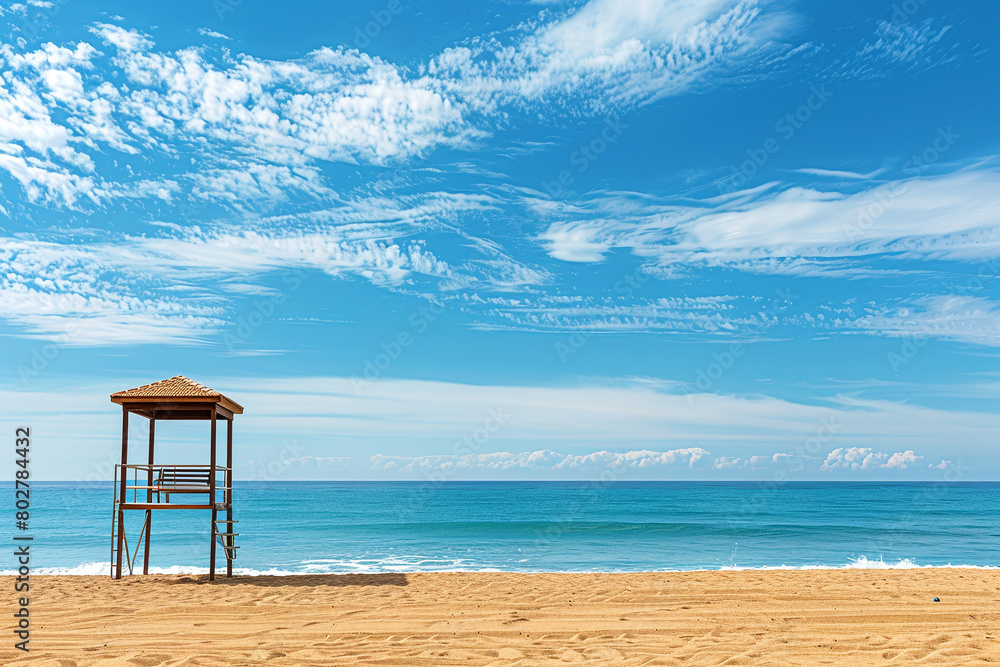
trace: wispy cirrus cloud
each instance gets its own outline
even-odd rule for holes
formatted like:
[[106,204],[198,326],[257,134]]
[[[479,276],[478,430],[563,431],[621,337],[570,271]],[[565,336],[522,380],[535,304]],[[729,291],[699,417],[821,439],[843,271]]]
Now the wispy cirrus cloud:
[[937,295],[921,298],[898,306],[870,308],[868,313],[854,317],[834,317],[820,326],[841,331],[854,331],[883,336],[919,339],[943,339],[994,347],[1000,346],[1000,303],[987,298],[955,295]]
[[942,42],[943,37],[953,26],[936,27],[934,19],[929,18],[919,22],[880,21],[877,26],[874,40],[865,44],[858,52],[858,58],[876,70],[874,63],[879,61],[911,67],[921,65],[929,66],[940,63],[946,59],[948,50]]
[[1000,254],[1000,235],[994,222],[1000,199],[1000,171],[990,166],[921,178],[906,178],[846,191],[771,184],[703,201],[652,201],[626,194],[595,197],[589,214],[568,209],[558,215],[564,219],[552,222],[538,237],[551,256],[568,261],[599,262],[610,249],[625,248],[655,265],[722,265],[759,273],[818,274],[857,266],[857,261],[882,255],[971,261]]
[[[445,279],[452,273],[447,265],[415,243],[404,246],[375,240],[359,241],[345,240],[334,234],[265,235],[248,232],[227,234],[189,233],[182,237],[137,238],[119,242],[102,242],[72,246],[49,242],[0,239],[0,317],[19,327],[26,337],[55,340],[67,346],[101,346],[160,343],[187,345],[206,342],[228,324],[229,281],[262,278],[271,271],[318,270],[334,277],[358,276],[379,284],[395,284],[414,274]],[[217,286],[212,289],[195,287],[204,278]]]
[[764,11],[756,2],[721,0],[705,2],[640,0],[628,3],[594,0],[554,22],[529,22],[512,41],[505,43],[500,36],[472,41],[471,45],[451,48],[431,60],[426,71],[453,95],[465,101],[471,108],[490,112],[500,110],[506,105],[557,104],[565,110],[582,106],[588,112],[632,106],[674,94],[708,82],[715,69],[726,65],[751,68],[762,63],[770,51],[783,52],[788,48],[775,42],[785,27],[785,17],[776,11]]
[[411,242],[405,245],[374,239],[359,241],[346,240],[334,231],[277,235],[254,232],[190,233],[180,237],[135,240],[136,254],[127,259],[137,264],[158,265],[169,271],[184,270],[197,274],[215,277],[226,274],[241,276],[258,275],[273,271],[300,268],[320,270],[332,276],[357,275],[379,284],[394,284],[413,274],[446,278],[452,274],[448,264],[426,251],[420,242]]
[[26,337],[57,341],[63,346],[102,346],[130,344],[170,343],[177,345],[202,344],[224,324],[222,307],[209,299],[194,297],[182,298],[169,293],[164,284],[140,275],[122,275],[107,247],[96,251],[50,243],[0,239],[0,317],[20,328]]
[[713,333],[747,334],[765,329],[768,325],[753,303],[743,302],[732,296],[636,298],[624,303],[620,297],[600,297],[586,296],[568,297],[525,294],[514,296],[489,296],[472,299],[464,295],[455,297],[473,318],[472,327],[485,330],[511,330],[545,332],[620,333],[624,332]]

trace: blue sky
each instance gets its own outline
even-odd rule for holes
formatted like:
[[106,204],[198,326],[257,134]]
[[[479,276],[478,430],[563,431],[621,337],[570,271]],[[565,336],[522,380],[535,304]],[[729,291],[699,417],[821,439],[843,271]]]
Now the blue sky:
[[[107,394],[181,373],[226,393],[248,408],[236,426],[239,475],[267,479],[997,479],[1000,324],[1000,100],[995,3],[690,1],[268,3],[228,0],[149,4],[32,2],[2,5],[0,105],[0,337],[4,427],[30,423],[36,433],[36,476],[48,479],[109,478],[121,421]],[[175,424],[161,430],[178,462],[198,460],[204,425]]]

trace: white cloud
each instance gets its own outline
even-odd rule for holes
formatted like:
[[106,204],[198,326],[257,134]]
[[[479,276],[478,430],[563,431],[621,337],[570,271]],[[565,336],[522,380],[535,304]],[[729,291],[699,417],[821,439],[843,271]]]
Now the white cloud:
[[534,469],[556,471],[585,470],[608,470],[619,473],[634,469],[651,469],[659,467],[682,467],[693,468],[700,461],[711,454],[700,447],[666,451],[652,451],[648,450],[621,452],[599,451],[584,455],[565,455],[549,450],[540,450],[515,454],[508,452],[497,452],[480,454],[438,455],[415,457],[391,456],[380,454],[371,457],[372,469],[405,473],[439,471],[452,474],[459,471],[484,470]]
[[205,169],[189,176],[193,184],[192,193],[195,197],[214,203],[224,203],[236,210],[254,210],[264,202],[269,205],[286,200],[293,194],[302,194],[318,198],[331,193],[322,183],[322,178],[318,170],[302,166],[291,168],[287,166],[261,163],[235,164]]
[[164,139],[207,137],[239,151],[283,164],[302,164],[315,160],[353,162],[357,160],[382,164],[417,155],[440,146],[462,147],[478,135],[463,119],[460,106],[433,89],[427,81],[407,81],[398,68],[382,60],[355,52],[323,48],[300,60],[283,62],[260,60],[247,56],[224,61],[222,68],[206,59],[199,50],[190,49],[171,54],[140,50],[120,53],[116,60],[129,79],[131,90],[121,108],[152,135]]
[[141,253],[134,257],[137,263],[158,264],[167,269],[214,275],[230,273],[242,275],[294,268],[311,268],[321,270],[333,276],[348,274],[359,275],[379,284],[397,284],[412,273],[438,277],[450,276],[451,271],[447,264],[425,250],[419,242],[412,242],[405,246],[379,240],[347,241],[335,232],[274,235],[254,232],[215,234],[192,234],[179,238],[137,239],[134,244]]
[[[738,314],[733,312],[738,300],[732,296],[690,297],[634,298],[632,303],[623,303],[619,297],[599,297],[581,296],[569,299],[563,297],[526,294],[515,297],[497,296],[480,297],[474,308],[467,309],[477,316],[474,327],[487,330],[606,333],[643,331],[686,332],[735,332],[761,329],[762,324],[755,313]],[[620,296],[628,289],[636,290],[641,287],[635,280],[628,282],[622,280],[618,286]]]
[[[115,180],[132,181],[132,172],[111,178],[104,163],[99,170],[87,154],[109,148],[128,153],[147,152],[172,158],[194,152],[200,172],[192,176],[198,196],[220,197],[231,205],[241,204],[246,193],[259,201],[279,200],[288,186],[309,193],[326,192],[320,176],[305,169],[323,161],[393,165],[440,148],[468,148],[487,135],[496,119],[505,117],[508,105],[563,106],[562,113],[578,114],[589,101],[603,108],[640,103],[685,89],[709,75],[717,65],[756,62],[747,54],[765,49],[783,20],[780,14],[747,1],[724,0],[621,3],[595,0],[554,21],[549,11],[518,28],[514,46],[506,47],[489,38],[449,50],[418,68],[419,73],[354,50],[321,48],[297,60],[266,60],[205,47],[163,52],[146,33],[107,23],[94,24],[89,31],[114,51],[108,57],[83,41],[70,49],[50,44],[22,53],[0,46],[0,57],[14,76],[0,82],[0,140],[36,153],[24,156],[8,151],[5,165],[23,185],[30,199],[74,208],[84,196],[95,203],[121,188]],[[226,166],[235,162],[247,165],[246,173],[234,173]],[[203,27],[199,34],[221,40],[227,37]],[[148,181],[171,180],[164,173],[148,174]],[[469,114],[487,111],[476,128]]]
[[490,111],[503,104],[558,103],[570,109],[598,110],[637,104],[682,91],[707,78],[720,63],[750,67],[761,56],[753,50],[772,46],[768,41],[782,30],[783,17],[775,12],[762,13],[756,3],[721,0],[694,2],[687,0],[617,2],[613,0],[593,0],[560,20],[542,25],[527,23],[527,32],[510,45],[494,39],[448,49],[432,60],[427,70],[447,90],[473,107]]
[[[799,469],[803,468],[808,460],[816,459],[819,457],[796,453],[777,452],[770,457],[769,463],[774,466],[791,469]],[[755,465],[766,467],[768,462],[765,457],[755,457],[751,459],[766,459],[764,460],[758,460]]]
[[56,154],[68,160],[79,162],[83,161],[69,145],[72,132],[65,127],[53,121],[49,109],[27,82],[18,79],[6,80],[0,78],[0,140],[7,142],[15,141],[22,142],[27,148],[42,154]]
[[[293,458],[282,461],[282,465],[286,468],[293,468],[297,467],[306,468],[345,467],[350,461],[350,457],[303,456],[301,457]],[[250,461],[249,464],[252,469],[258,462]]]
[[218,39],[227,40],[231,40],[231,38],[224,34],[205,28],[199,28],[197,32],[201,35]]
[[[166,342],[185,344],[205,340],[227,324],[222,318],[231,299],[228,284],[238,280],[246,294],[253,282],[297,272],[299,282],[307,277],[303,271],[320,271],[336,279],[361,278],[392,289],[402,289],[422,283],[432,292],[469,287],[506,289],[543,281],[545,274],[515,261],[493,244],[471,245],[484,253],[477,260],[471,253],[461,267],[451,267],[414,236],[415,230],[439,224],[453,214],[489,205],[483,198],[427,194],[408,202],[374,199],[351,202],[343,207],[289,220],[262,219],[259,231],[217,226],[210,232],[167,225],[163,235],[106,240],[65,244],[0,237],[0,317],[18,325],[27,337],[67,340],[73,345]],[[176,184],[139,181],[114,193],[118,197],[152,195],[170,202],[176,191]],[[197,288],[198,297],[177,298],[175,287]],[[10,156],[0,152],[0,166]]]
[[603,261],[605,255],[611,247],[609,240],[597,241],[594,227],[587,225],[579,225],[567,224],[546,230],[539,237],[547,247],[551,257],[564,261],[593,263]]
[[815,168],[803,168],[794,170],[799,173],[827,178],[837,179],[860,180],[869,180],[879,175],[882,170],[878,170],[865,174],[850,171],[840,170],[834,170]]
[[224,322],[219,317],[221,309],[200,299],[150,294],[148,281],[145,290],[136,290],[134,284],[126,287],[118,280],[106,275],[115,266],[101,253],[56,244],[0,239],[0,317],[18,325],[26,336],[57,342],[62,347],[160,343],[165,342],[181,345],[204,343]]
[[126,29],[110,24],[98,23],[91,27],[90,31],[101,38],[106,44],[114,46],[123,51],[130,52],[146,50],[153,46],[153,41],[149,36],[132,29]]
[[96,187],[93,178],[73,174],[51,162],[30,157],[26,158],[0,152],[0,169],[4,170],[20,183],[29,202],[42,201],[74,208],[79,200],[84,198],[97,203],[107,194]]
[[0,48],[0,61],[8,70],[7,75],[0,83],[0,152],[4,153],[1,167],[20,182],[29,201],[52,203],[71,208],[82,198],[98,203],[107,196],[93,160],[83,149],[102,142],[118,150],[136,152],[112,117],[112,109],[118,97],[117,90],[109,84],[86,85],[82,73],[93,69],[94,48],[84,42],[68,49],[48,43],[38,50],[20,53],[5,46]]
[[[84,195],[96,204],[107,192],[118,190],[109,166],[102,164],[99,172],[90,154],[107,148],[134,154],[142,147],[155,156],[197,155],[200,194],[227,198],[232,205],[249,192],[264,200],[280,200],[288,186],[313,194],[327,192],[313,164],[321,161],[391,163],[421,155],[438,147],[463,147],[484,134],[465,123],[460,102],[450,99],[425,80],[413,80],[393,64],[352,51],[321,49],[295,61],[271,61],[191,49],[170,53],[157,51],[147,35],[100,23],[90,31],[115,48],[117,54],[95,66],[99,51],[84,42],[69,48],[47,44],[34,51],[21,52],[0,45],[0,63],[10,70],[0,83],[0,151],[6,154],[3,165],[24,187],[29,199],[73,208]],[[235,162],[244,167],[241,173],[228,169]],[[118,176],[131,182],[133,172]],[[163,174],[155,174],[149,180],[163,180]]]
[[885,468],[905,469],[909,466],[915,464],[925,457],[920,456],[916,456],[912,450],[906,450],[908,451],[894,453],[885,464]]
[[803,471],[810,462],[819,458],[819,457],[802,454],[779,453],[768,455],[753,455],[745,458],[725,456],[715,459],[714,464],[715,469],[724,470],[743,469],[753,471],[772,469],[780,469],[788,471],[799,472]]
[[859,59],[869,62],[879,59],[896,64],[911,66],[920,63],[930,64],[939,61],[942,57],[939,44],[945,34],[953,26],[945,26],[939,29],[933,27],[934,19],[927,19],[922,22],[910,21],[905,22],[889,21],[880,21],[876,30],[876,39],[872,42],[866,43],[858,52]]
[[710,456],[710,452],[698,447],[662,451],[642,450],[621,453],[604,451],[600,451],[585,455],[577,456],[568,456],[552,468],[557,470],[575,468],[605,468],[613,470],[623,470],[641,468],[681,466],[691,468],[695,467],[698,463]]
[[[516,297],[459,295],[454,297],[473,318],[473,326],[479,329],[590,334],[629,332],[665,332],[679,334],[713,333],[737,340],[762,340],[777,328],[794,326],[806,331],[846,333],[911,339],[910,348],[919,349],[930,339],[950,340],[992,347],[1000,346],[1000,303],[987,298],[948,294],[915,297],[886,304],[802,304],[799,293],[789,288],[776,293],[773,300],[725,295],[696,297],[644,298],[643,283],[651,279],[649,269],[615,282],[612,296],[593,295],[553,296],[542,294],[523,294]],[[983,266],[985,279],[973,277],[964,286],[971,291],[991,279],[998,269],[992,263]]]
[[481,469],[490,470],[527,469],[551,469],[554,463],[561,460],[564,456],[547,450],[514,454],[507,452],[498,452],[481,454],[437,455],[415,457],[389,456],[378,454],[371,457],[372,470],[394,471],[407,473],[437,471],[450,472]]
[[849,468],[853,470],[863,469],[867,470],[877,467],[882,467],[882,463],[889,458],[887,454],[875,452],[870,448],[850,447],[852,448],[838,448],[829,453],[820,470],[831,471],[837,468]]
[[732,469],[742,465],[744,461],[738,457],[727,457],[723,456],[714,460],[714,467],[718,469]]
[[838,469],[864,470],[887,469],[896,469],[903,470],[923,459],[923,456],[916,456],[912,449],[890,455],[864,447],[851,447],[849,448],[838,448],[829,453],[820,470],[825,471],[832,471]]
[[573,261],[599,261],[612,248],[628,248],[654,265],[724,265],[755,272],[823,274],[826,269],[839,270],[863,258],[890,252],[906,258],[928,258],[966,261],[995,256],[1000,250],[1000,239],[994,215],[1000,204],[1000,170],[988,166],[931,177],[902,179],[852,192],[768,185],[693,204],[686,202],[654,202],[627,194],[600,195],[590,202],[592,214],[579,207],[563,207],[549,212],[558,218],[538,238],[552,257]]
[[1000,346],[1000,304],[989,299],[978,297],[946,295],[919,298],[905,306],[873,309],[868,314],[854,318],[833,318],[828,326],[845,331],[858,331],[885,336],[909,338],[913,340],[914,350],[920,349],[928,338],[941,338],[994,347]]

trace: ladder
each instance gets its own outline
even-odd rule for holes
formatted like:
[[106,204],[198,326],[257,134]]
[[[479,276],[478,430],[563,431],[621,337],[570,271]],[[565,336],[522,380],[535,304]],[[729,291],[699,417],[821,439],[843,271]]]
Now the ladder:
[[110,557],[111,569],[111,576],[114,577],[116,572],[116,568],[120,567],[120,563],[116,560],[117,554],[117,532],[119,527],[117,522],[119,501],[116,494],[113,504],[111,532],[111,553]]
[[[235,538],[240,533],[233,532],[234,526],[239,521],[233,520],[219,520],[214,521],[213,528],[214,535],[219,539],[226,557],[227,561],[232,562],[236,557],[237,551],[240,547],[235,544]],[[220,529],[219,524],[224,524],[224,530]]]
[[[124,526],[119,524],[118,518],[120,499],[119,495],[120,481],[119,473],[121,464],[116,464],[114,474],[113,481],[114,501],[113,499],[111,534],[111,552],[110,556],[111,572],[111,576],[115,577],[117,568],[120,572],[122,563],[117,560],[117,547],[118,531],[122,530],[124,564],[128,566],[129,574],[132,574],[132,567],[134,559],[130,558],[126,532]],[[140,544],[142,539],[140,535]],[[133,491],[133,499],[135,492]]]
[[134,553],[130,553],[130,549],[127,540],[127,533],[123,525],[120,525],[118,520],[119,500],[116,498],[113,503],[111,534],[111,553],[110,557],[111,569],[111,576],[115,576],[116,570],[120,565],[117,559],[117,548],[118,530],[122,532],[124,564],[128,567],[128,574],[133,574],[134,566],[146,528],[146,523],[144,520],[135,548]]

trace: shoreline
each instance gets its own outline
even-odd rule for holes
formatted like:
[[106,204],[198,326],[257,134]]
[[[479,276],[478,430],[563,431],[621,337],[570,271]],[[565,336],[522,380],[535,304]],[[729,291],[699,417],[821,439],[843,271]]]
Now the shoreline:
[[116,582],[106,575],[35,575],[31,591],[32,634],[30,655],[12,651],[10,643],[0,647],[2,664],[146,665],[255,665],[404,664],[408,665],[603,664],[895,664],[965,664],[1000,659],[1000,568],[923,567],[903,569],[725,570],[629,573],[585,573],[443,572],[242,576],[208,582],[206,575],[136,575]]
[[[400,570],[306,572],[282,570],[256,570],[252,568],[234,568],[234,577],[271,577],[372,575],[389,574],[527,574],[552,575],[567,574],[576,575],[629,574],[633,575],[650,574],[733,572],[754,572],[867,571],[950,570],[961,569],[991,571],[1000,571],[1000,565],[949,564],[939,565],[924,565],[913,563],[912,559],[903,559],[897,562],[871,561],[866,559],[861,562],[853,562],[843,565],[776,565],[754,566],[723,566],[715,568],[640,570],[554,570],[482,569]],[[107,577],[108,563],[84,563],[73,568],[53,567],[39,567],[32,570],[32,577]],[[180,566],[168,568],[151,567],[150,576],[199,576],[208,574],[208,567]],[[0,570],[0,578],[16,576],[16,572],[12,570]],[[104,572],[86,571],[73,571],[83,568],[91,569],[91,565],[100,566]],[[143,576],[138,574],[128,576]]]

